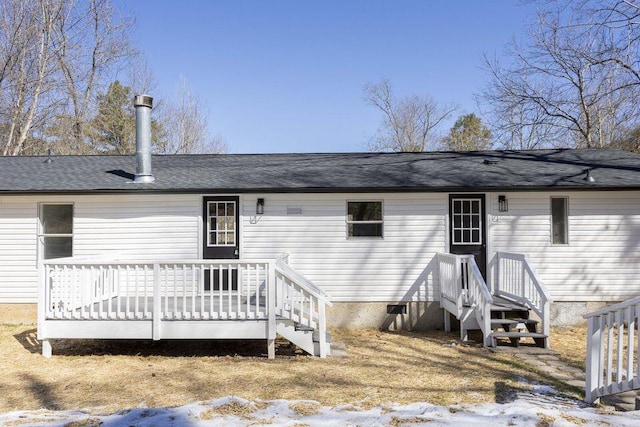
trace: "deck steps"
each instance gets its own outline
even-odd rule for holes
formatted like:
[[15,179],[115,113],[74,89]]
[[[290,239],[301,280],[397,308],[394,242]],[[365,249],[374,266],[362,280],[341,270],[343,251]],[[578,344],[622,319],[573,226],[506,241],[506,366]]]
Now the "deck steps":
[[548,336],[538,332],[540,321],[529,318],[529,308],[517,302],[506,299],[498,296],[493,296],[494,304],[491,305],[491,327],[492,331],[490,335],[494,347],[505,341],[516,347],[519,347],[522,339],[532,339],[537,347],[546,347]]

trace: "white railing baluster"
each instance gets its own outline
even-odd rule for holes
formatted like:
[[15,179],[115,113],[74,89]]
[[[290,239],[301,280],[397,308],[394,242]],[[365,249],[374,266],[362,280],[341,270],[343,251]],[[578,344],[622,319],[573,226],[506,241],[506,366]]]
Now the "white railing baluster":
[[227,291],[227,314],[228,318],[232,318],[232,299],[233,277],[231,265],[227,265],[227,284],[228,282]]
[[626,370],[627,374],[626,379],[631,381],[633,378],[633,352],[635,347],[634,343],[635,321],[635,313],[632,306],[628,306],[626,310],[627,332],[627,349],[626,360],[627,358]]
[[202,265],[199,269],[200,276],[199,281],[198,288],[200,292],[199,292],[201,296],[200,301],[200,318],[202,319],[206,318],[210,318],[210,314],[205,313],[205,300],[207,296],[205,289],[205,273],[206,267]]
[[236,305],[237,303],[236,312],[236,318],[243,318],[241,315],[241,295],[243,280],[243,275],[242,270],[240,265],[238,265],[237,268],[237,278],[236,301]]

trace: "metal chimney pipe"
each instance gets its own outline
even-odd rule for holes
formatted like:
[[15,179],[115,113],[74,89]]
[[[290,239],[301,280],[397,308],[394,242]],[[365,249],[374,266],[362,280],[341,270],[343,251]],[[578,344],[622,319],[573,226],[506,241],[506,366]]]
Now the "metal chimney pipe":
[[134,102],[136,122],[136,172],[134,180],[135,183],[152,183],[155,179],[152,174],[151,159],[151,113],[153,98],[147,95],[135,95]]

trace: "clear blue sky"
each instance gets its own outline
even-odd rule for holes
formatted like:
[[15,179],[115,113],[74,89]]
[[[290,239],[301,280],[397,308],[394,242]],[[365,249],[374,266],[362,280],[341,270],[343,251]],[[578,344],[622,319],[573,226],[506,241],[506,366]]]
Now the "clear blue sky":
[[388,77],[397,95],[428,94],[440,101],[457,103],[464,114],[477,111],[473,95],[482,89],[486,77],[480,68],[483,53],[500,55],[506,42],[524,33],[526,21],[533,17],[535,6],[514,0],[418,1],[347,1],[205,1],[117,0],[115,4],[136,18],[136,29],[132,35],[138,49],[144,52],[157,80],[159,96],[171,94],[179,76],[184,75],[208,107],[210,131],[224,137],[232,153],[363,151],[375,132],[381,117],[377,111],[363,102],[363,85]]

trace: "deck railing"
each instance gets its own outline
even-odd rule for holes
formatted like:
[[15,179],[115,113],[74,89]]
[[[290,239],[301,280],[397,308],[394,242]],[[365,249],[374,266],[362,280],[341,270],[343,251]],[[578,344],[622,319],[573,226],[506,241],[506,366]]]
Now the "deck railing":
[[169,320],[268,320],[269,340],[275,339],[277,318],[288,319],[301,326],[319,331],[320,355],[327,355],[326,330],[326,306],[331,305],[330,298],[321,289],[287,265],[283,260],[211,260],[135,261],[80,259],[67,258],[45,261],[40,271],[39,324],[49,321],[62,320],[92,321],[99,320],[153,320],[153,339],[160,339],[160,322]]
[[489,336],[491,332],[491,306],[493,299],[489,290],[472,255],[460,255],[437,253],[439,279],[441,296],[455,303],[458,311],[456,315],[459,319],[466,309],[471,309],[483,334],[484,346],[491,346],[492,342]]
[[551,298],[549,293],[524,254],[501,252],[497,252],[489,266],[493,293],[497,296],[501,296],[525,305],[532,310],[541,320],[542,333],[549,336],[550,326],[550,308]]
[[636,389],[640,389],[640,346],[637,339],[640,334],[640,296],[630,300],[584,315],[588,322],[586,372],[586,381],[585,400],[590,403],[598,401],[600,397]]
[[266,284],[270,261],[207,261],[146,262],[114,261],[102,262],[65,260],[45,263],[44,312],[46,319],[109,320],[150,320],[159,315],[161,320],[207,319],[263,319],[267,317]]

